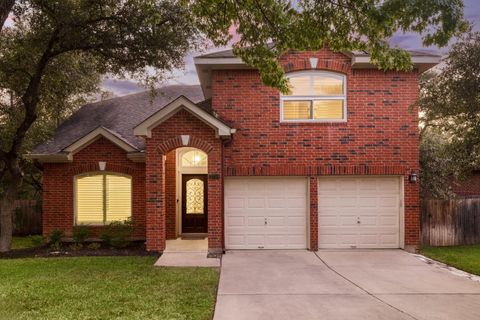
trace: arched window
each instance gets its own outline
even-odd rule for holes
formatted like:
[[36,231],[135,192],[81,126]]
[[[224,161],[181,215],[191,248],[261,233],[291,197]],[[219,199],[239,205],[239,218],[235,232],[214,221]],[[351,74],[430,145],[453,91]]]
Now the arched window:
[[291,93],[287,95],[281,95],[281,120],[287,122],[296,122],[335,121],[346,121],[346,83],[344,75],[330,72],[312,71],[290,73],[287,76],[291,86]]
[[131,217],[132,211],[132,180],[130,176],[113,173],[97,173],[97,172],[82,175],[75,177],[75,224],[105,225],[113,221],[124,221]]
[[208,157],[206,153],[200,150],[192,150],[186,152],[181,155],[181,166],[184,167],[206,167],[208,163]]

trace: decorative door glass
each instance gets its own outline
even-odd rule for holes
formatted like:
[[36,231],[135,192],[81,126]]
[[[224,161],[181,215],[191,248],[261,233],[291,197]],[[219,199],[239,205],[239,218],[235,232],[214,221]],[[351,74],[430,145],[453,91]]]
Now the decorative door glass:
[[186,182],[186,214],[204,214],[204,182],[199,179],[191,179]]

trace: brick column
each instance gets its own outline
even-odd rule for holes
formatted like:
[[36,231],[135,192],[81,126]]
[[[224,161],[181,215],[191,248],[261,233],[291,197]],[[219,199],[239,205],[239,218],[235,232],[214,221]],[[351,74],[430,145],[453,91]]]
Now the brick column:
[[156,152],[147,152],[146,155],[147,159],[146,160],[146,245],[147,251],[162,252],[165,250],[166,229],[165,223],[166,219],[165,192],[165,159],[164,155]]
[[318,180],[316,176],[310,177],[309,186],[310,210],[310,251],[318,251]]
[[420,247],[420,210],[419,187],[419,183],[409,183],[408,174],[404,176],[404,228],[405,232],[404,239],[405,250],[411,252],[416,252]]
[[208,249],[210,253],[223,253],[223,248],[224,223],[223,220],[223,187],[222,166],[221,143],[218,141],[214,148],[208,154]]

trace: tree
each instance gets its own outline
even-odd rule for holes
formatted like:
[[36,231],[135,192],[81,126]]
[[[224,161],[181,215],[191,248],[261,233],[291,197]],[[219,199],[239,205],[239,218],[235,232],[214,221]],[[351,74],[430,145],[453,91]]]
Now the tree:
[[142,80],[144,84],[152,86],[174,68],[182,66],[184,56],[189,50],[197,47],[201,39],[191,22],[188,12],[177,1],[135,0],[18,0],[13,7],[14,27],[3,29],[0,35],[0,120],[1,124],[0,159],[0,177],[3,187],[0,197],[0,252],[9,251],[11,243],[13,204],[23,180],[21,157],[27,146],[28,135],[34,133],[48,114],[60,114],[79,101],[86,95],[98,89],[100,75],[130,76]]
[[403,50],[390,47],[388,40],[397,31],[422,33],[423,45],[432,45],[445,46],[452,37],[460,31],[465,31],[467,24],[463,19],[463,2],[459,0],[336,0],[300,0],[296,1],[282,0],[184,0],[194,14],[196,25],[217,45],[224,45],[228,42],[231,25],[235,26],[240,39],[234,46],[234,52],[247,63],[259,70],[264,83],[280,89],[283,93],[288,91],[288,83],[277,59],[289,49],[304,50],[317,50],[326,45],[336,51],[366,50],[370,55],[372,62],[382,69],[408,70],[412,67],[409,54]]
[[[445,65],[440,72],[426,80],[422,84],[422,88],[419,100],[419,109],[421,113],[421,122],[424,129],[430,136],[437,135],[436,141],[441,142],[441,153],[437,156],[444,159],[440,161],[451,164],[445,167],[446,173],[440,174],[437,180],[441,177],[454,178],[465,178],[472,170],[480,168],[480,32],[469,32],[462,36],[458,42],[453,45],[447,57],[444,61]],[[424,172],[437,171],[435,162],[431,163],[426,162],[422,164]],[[422,179],[432,178],[432,175],[428,175]],[[444,186],[448,186],[448,181],[444,181]]]

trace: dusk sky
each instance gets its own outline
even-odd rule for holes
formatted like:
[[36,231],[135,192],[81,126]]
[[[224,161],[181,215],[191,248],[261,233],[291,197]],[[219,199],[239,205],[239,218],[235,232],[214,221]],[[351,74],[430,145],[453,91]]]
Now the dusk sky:
[[[198,84],[198,80],[193,62],[193,57],[204,53],[221,50],[227,48],[210,48],[203,52],[194,52],[188,55],[185,59],[185,70],[176,70],[170,79],[165,84]],[[391,39],[391,43],[405,49],[411,49],[431,51],[445,55],[448,53],[448,47],[442,48],[431,47],[427,48],[422,47],[420,36],[413,34],[397,34]],[[115,96],[119,96],[137,92],[145,89],[138,86],[136,82],[131,80],[120,80],[108,79],[103,82],[103,88],[112,92]],[[480,31],[480,0],[465,0],[465,18],[474,24],[474,30]]]

